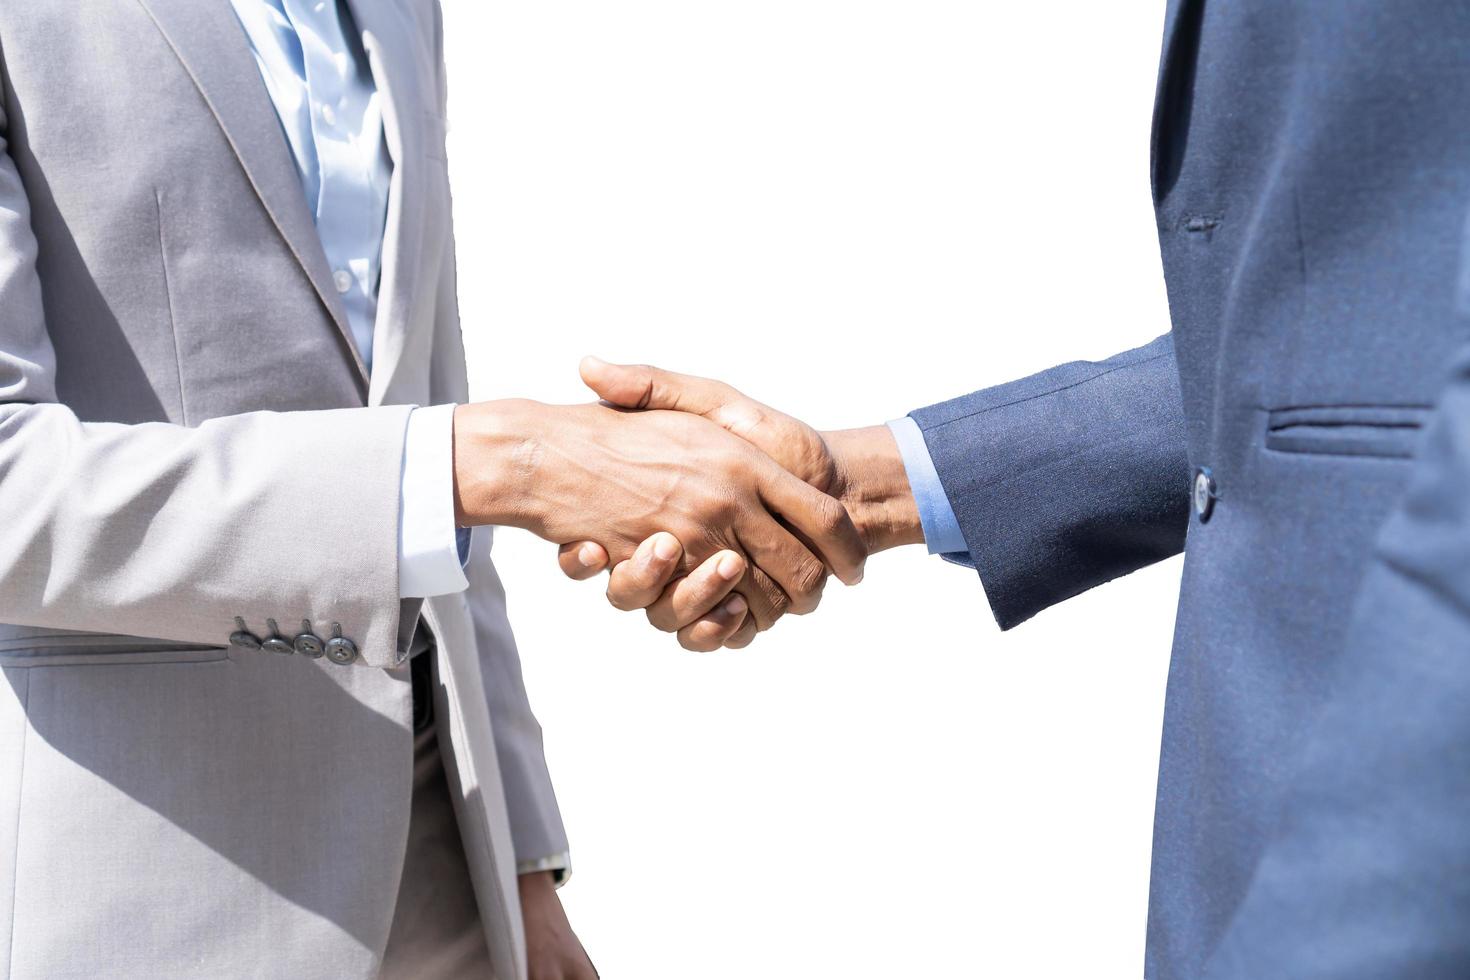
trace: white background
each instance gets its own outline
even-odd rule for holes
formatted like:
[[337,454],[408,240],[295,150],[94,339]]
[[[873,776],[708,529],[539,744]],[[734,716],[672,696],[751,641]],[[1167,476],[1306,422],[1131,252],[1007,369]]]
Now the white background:
[[[461,298],[474,396],[584,401],[575,366],[584,352],[718,376],[823,428],[870,424],[1068,359],[1105,357],[1168,330],[1147,182],[1148,131],[1164,4],[821,0],[551,0],[499,3],[445,0]],[[816,615],[784,622],[743,653],[696,656],[601,600],[601,585],[561,580],[550,544],[502,531],[497,553],[573,845],[577,873],[562,897],[606,980],[1140,976],[1163,686],[1180,564],[1174,560],[1074,600],[1003,636],[994,625],[975,575],[914,550],[876,556],[858,590],[834,584]]]

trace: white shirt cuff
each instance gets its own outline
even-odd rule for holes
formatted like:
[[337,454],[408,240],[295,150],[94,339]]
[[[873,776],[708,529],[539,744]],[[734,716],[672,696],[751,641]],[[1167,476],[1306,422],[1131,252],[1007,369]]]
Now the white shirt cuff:
[[454,404],[415,409],[410,413],[405,435],[400,500],[399,545],[399,590],[401,598],[425,598],[464,591],[469,585],[462,566],[454,512],[453,489],[453,416]]
[[552,872],[555,885],[558,889],[571,878],[571,865],[569,852],[563,852],[559,854],[532,860],[520,861],[517,866],[517,874],[522,875],[543,872]]

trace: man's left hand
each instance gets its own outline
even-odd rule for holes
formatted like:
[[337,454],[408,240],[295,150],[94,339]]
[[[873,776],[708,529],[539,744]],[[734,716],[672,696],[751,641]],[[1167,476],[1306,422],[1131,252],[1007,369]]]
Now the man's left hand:
[[556,891],[553,873],[538,872],[519,876],[519,892],[523,918],[530,980],[597,980],[598,974],[580,942],[571,928]]

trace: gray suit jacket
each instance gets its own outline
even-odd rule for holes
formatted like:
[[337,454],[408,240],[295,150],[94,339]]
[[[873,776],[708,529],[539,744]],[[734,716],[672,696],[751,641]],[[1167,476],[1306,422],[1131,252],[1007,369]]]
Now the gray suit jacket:
[[[356,352],[279,125],[228,0],[9,1],[0,7],[0,622],[0,813],[0,976],[373,976],[386,940],[405,846],[411,774],[410,683],[399,663],[421,618],[441,648],[441,742],[485,926],[502,980],[525,973],[514,868],[566,847],[485,534],[469,561],[470,592],[420,604],[398,599],[397,514],[403,432],[410,405],[466,400],[446,166],[441,23],[435,0],[351,0],[380,92],[394,165],[372,378]],[[262,635],[271,619],[289,637],[307,620],[324,636],[336,625],[360,650],[352,666],[226,646],[237,616]]]
[[1173,324],[1172,335],[1101,363],[1077,363],[916,412],[997,618],[1006,628],[1065,598],[1183,549],[1187,550],[1168,687],[1156,812],[1146,974],[1152,978],[1470,977],[1470,385],[1470,263],[1465,240],[1470,201],[1469,12],[1437,0],[1170,0],[1154,127],[1153,189]]

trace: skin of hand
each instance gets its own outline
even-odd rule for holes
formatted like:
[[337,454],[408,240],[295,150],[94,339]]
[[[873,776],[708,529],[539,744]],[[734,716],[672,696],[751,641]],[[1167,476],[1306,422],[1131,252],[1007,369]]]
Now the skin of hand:
[[[718,570],[731,553],[742,560],[748,616],[766,626],[786,611],[805,612],[817,607],[829,569],[849,585],[860,580],[867,547],[840,502],[797,479],[753,445],[692,414],[670,411],[627,411],[601,404],[554,406],[515,400],[459,405],[454,416],[455,510],[460,525],[493,524],[521,527],[555,543],[596,540],[614,562],[633,558],[640,544],[663,530],[683,544],[675,560],[695,569],[714,559]],[[649,550],[661,555],[657,539]]]
[[[922,525],[897,445],[886,425],[822,433],[796,419],[760,403],[721,382],[679,374],[644,365],[611,365],[590,357],[582,362],[582,378],[605,402],[630,409],[680,411],[701,416],[757,447],[794,475],[843,502],[870,552],[923,541]],[[703,566],[681,578],[674,542],[648,540],[631,561],[614,563],[596,541],[576,542],[561,549],[560,564],[565,573],[576,580],[591,577],[613,563],[608,590],[609,601],[619,609],[646,608],[653,626],[678,633],[680,644],[693,651],[746,646],[757,632],[749,621],[735,622],[733,612],[713,597],[704,611],[699,611],[707,597],[721,596],[710,570]]]
[[[676,633],[679,642],[687,651],[710,652],[723,646],[737,648],[750,644],[759,629],[754,617],[747,615],[748,602],[736,589],[743,579],[747,562],[734,552],[720,552],[678,580],[678,588],[667,587],[682,566],[683,545],[671,534],[660,533],[640,544],[632,559],[619,563],[609,581],[608,601],[621,610],[644,609],[651,624],[662,631]],[[560,561],[564,573],[575,579],[590,578],[608,565],[606,552],[596,543],[584,542],[562,547]]]
[[525,933],[529,980],[596,980],[599,976],[583,947],[571,928],[556,891],[552,872],[539,872],[519,876],[519,893]]

